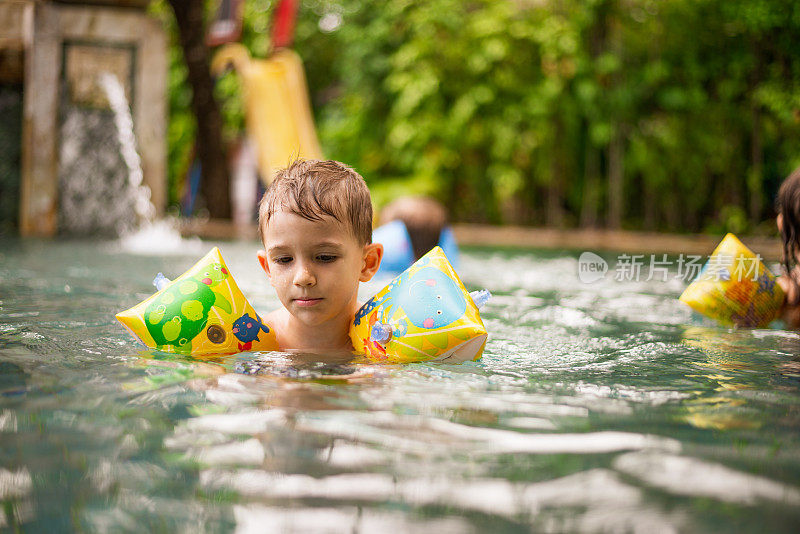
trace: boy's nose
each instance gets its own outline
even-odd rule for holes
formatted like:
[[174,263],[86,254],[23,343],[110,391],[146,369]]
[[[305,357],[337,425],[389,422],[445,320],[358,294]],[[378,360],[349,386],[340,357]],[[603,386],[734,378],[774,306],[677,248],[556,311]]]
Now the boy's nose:
[[298,286],[309,286],[314,285],[316,281],[314,275],[309,269],[304,266],[300,266],[295,275],[294,280],[294,284]]

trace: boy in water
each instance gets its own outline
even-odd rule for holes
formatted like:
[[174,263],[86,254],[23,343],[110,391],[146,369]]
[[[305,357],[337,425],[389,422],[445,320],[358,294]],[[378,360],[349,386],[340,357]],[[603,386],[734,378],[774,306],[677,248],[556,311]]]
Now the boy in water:
[[353,351],[348,329],[359,306],[357,299],[359,283],[369,281],[379,268],[383,252],[383,245],[371,243],[372,227],[372,205],[369,191],[362,177],[354,169],[335,161],[296,161],[279,172],[261,201],[259,208],[259,229],[264,249],[258,252],[258,258],[283,306],[267,315],[264,320],[275,329],[281,350],[327,351]]

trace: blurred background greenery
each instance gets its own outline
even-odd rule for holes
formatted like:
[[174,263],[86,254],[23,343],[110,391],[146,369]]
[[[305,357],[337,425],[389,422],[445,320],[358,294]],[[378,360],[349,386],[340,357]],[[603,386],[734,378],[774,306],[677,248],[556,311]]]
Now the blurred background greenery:
[[[299,8],[294,48],[304,60],[318,133],[326,156],[352,165],[368,180],[378,206],[400,193],[429,193],[444,202],[455,221],[571,227],[595,227],[684,232],[775,233],[773,200],[780,182],[800,161],[800,3],[790,0],[400,0],[389,2],[359,0],[303,0]],[[165,0],[156,0],[150,8],[168,27],[171,37],[169,156],[170,199],[175,202],[191,159],[196,127],[190,108],[191,94],[171,12]],[[274,0],[245,0],[241,41],[255,58],[267,56]],[[245,131],[239,81],[232,72],[217,79],[216,90],[225,120],[225,139],[232,142]],[[213,15],[214,2],[208,1],[208,14]]]

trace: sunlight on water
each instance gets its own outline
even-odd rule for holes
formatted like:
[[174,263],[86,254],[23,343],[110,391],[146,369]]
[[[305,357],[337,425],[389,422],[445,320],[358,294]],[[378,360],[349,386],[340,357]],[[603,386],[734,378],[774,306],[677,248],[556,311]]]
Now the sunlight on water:
[[[587,285],[577,279],[577,254],[465,250],[460,271],[468,289],[488,288],[494,295],[482,313],[490,336],[482,361],[462,364],[367,365],[288,353],[253,353],[197,359],[144,351],[112,317],[150,295],[155,272],[177,277],[215,244],[181,239],[170,230],[154,228],[132,241],[6,241],[0,248],[0,530],[62,531],[415,532],[718,532],[723,531],[796,532],[800,514],[800,335],[780,330],[725,330],[698,320],[676,300],[684,285],[674,282],[618,282],[609,277]],[[256,243],[222,243],[220,247],[233,276],[260,313],[280,305],[255,259]],[[382,287],[377,280],[361,288],[364,299]]]

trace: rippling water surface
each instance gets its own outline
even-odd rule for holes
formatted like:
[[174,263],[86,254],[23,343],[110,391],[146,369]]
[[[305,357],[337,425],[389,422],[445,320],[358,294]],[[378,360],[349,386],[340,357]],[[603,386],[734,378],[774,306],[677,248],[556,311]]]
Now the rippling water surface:
[[[577,281],[577,254],[466,250],[459,270],[469,289],[488,287],[495,295],[482,314],[490,336],[483,359],[477,363],[368,366],[283,353],[251,353],[200,360],[143,351],[112,316],[152,294],[151,280],[157,271],[177,277],[214,244],[185,241],[179,254],[143,255],[123,252],[119,244],[58,241],[0,241],[0,529],[32,531],[307,532],[718,532],[723,531],[798,532],[800,519],[800,335],[782,330],[729,330],[701,325],[677,300],[682,282],[616,282],[611,278],[588,285]],[[221,250],[242,290],[263,313],[280,305],[255,262],[256,243],[222,243]],[[365,299],[381,287],[373,283],[362,288]]]

